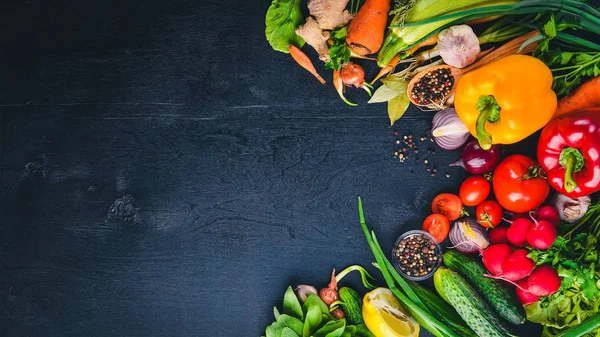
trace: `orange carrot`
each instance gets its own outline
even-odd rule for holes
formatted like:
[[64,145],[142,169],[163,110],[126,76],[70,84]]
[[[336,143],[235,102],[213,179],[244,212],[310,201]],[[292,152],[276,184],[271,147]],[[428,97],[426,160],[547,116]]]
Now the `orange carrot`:
[[477,19],[466,22],[465,24],[470,25],[481,24],[489,22],[501,17],[503,16],[499,15],[496,15],[498,16],[494,16]]
[[409,49],[405,52],[408,56],[413,54],[419,49],[423,47],[433,45],[437,43],[438,39],[438,34],[436,34],[432,36],[421,42]]
[[375,53],[379,50],[383,42],[384,34],[387,26],[388,14],[390,10],[390,0],[366,0],[348,27],[348,32],[346,42],[354,52],[360,55],[365,55]]
[[556,118],[576,112],[584,109],[596,107],[600,107],[600,76],[598,76],[586,81],[581,85],[571,94],[559,100],[557,108],[553,118]]
[[382,77],[393,71],[393,70],[399,62],[400,60],[400,55],[398,54],[392,59],[388,65],[380,69],[379,73],[377,75],[371,82],[371,84],[373,84]]
[[293,59],[302,67],[307,70],[321,82],[321,84],[325,84],[326,82],[318,73],[314,66],[307,55],[294,45],[290,44],[288,46],[288,50]]

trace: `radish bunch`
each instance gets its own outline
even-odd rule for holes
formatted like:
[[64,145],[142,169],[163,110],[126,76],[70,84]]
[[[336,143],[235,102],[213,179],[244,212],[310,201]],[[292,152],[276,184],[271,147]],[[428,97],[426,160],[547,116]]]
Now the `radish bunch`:
[[533,303],[538,301],[540,297],[547,296],[552,294],[559,290],[561,283],[560,277],[555,269],[547,265],[543,265],[538,267],[530,274],[528,278],[520,280],[517,284],[516,291],[517,296],[523,305]]
[[540,297],[547,296],[556,292],[560,287],[561,281],[556,270],[550,266],[546,265],[535,267],[534,261],[528,257],[528,251],[522,248],[527,245],[534,248],[544,250],[549,249],[555,242],[557,235],[556,227],[560,224],[560,218],[556,209],[548,205],[540,207],[536,212],[527,217],[518,217],[512,221],[508,228],[498,227],[491,230],[489,235],[492,245],[481,252],[483,263],[490,273],[489,277],[504,280],[515,285],[518,298],[524,305],[538,301]]
[[560,218],[557,211],[554,207],[547,205],[543,205],[533,214],[529,218],[523,217],[513,220],[511,224],[506,231],[506,240],[512,245],[516,247],[523,247],[527,244],[533,248],[545,250],[551,247],[556,239],[557,235],[556,227],[560,224]]

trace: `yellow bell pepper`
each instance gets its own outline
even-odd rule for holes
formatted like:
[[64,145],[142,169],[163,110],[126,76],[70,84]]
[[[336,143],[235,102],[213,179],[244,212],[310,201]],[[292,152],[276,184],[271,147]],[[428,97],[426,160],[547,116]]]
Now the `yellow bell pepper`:
[[488,150],[493,144],[511,144],[520,141],[545,126],[551,119],[557,107],[557,97],[551,88],[553,79],[552,73],[543,62],[533,57],[524,55],[511,55],[467,73],[459,79],[456,88],[454,105],[459,118],[466,124],[472,135],[478,139],[481,147]]

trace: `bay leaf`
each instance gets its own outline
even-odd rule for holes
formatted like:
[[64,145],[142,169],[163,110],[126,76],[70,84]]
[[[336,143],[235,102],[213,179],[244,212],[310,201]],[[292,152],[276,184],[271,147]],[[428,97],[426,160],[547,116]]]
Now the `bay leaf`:
[[408,84],[408,83],[403,77],[391,75],[391,76],[386,77],[381,79],[384,85],[393,90],[400,92],[406,92]]
[[390,88],[384,84],[378,88],[368,102],[369,104],[376,103],[380,103],[387,102],[398,96],[401,92]]
[[390,126],[392,126],[396,121],[402,117],[410,105],[410,101],[408,97],[405,92],[404,93],[394,98],[388,102],[388,114],[390,121]]

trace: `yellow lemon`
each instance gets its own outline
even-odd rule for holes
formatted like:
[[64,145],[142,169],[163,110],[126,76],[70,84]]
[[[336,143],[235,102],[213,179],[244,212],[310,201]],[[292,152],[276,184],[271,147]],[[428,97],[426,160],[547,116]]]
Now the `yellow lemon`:
[[376,288],[365,295],[363,302],[362,313],[365,324],[372,333],[377,337],[416,337],[419,335],[420,325],[411,317],[407,313],[400,303],[390,290],[386,288]]

